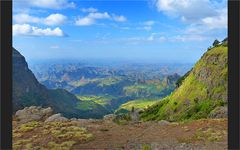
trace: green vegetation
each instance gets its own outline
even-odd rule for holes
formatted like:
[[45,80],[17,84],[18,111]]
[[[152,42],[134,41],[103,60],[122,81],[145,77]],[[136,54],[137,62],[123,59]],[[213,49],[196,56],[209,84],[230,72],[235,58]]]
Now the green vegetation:
[[142,150],[151,150],[151,146],[148,144],[143,144],[142,146]]
[[128,102],[121,105],[118,110],[115,111],[118,112],[122,112],[124,110],[131,111],[134,106],[135,110],[137,108],[141,108],[145,109],[151,106],[156,103],[159,99],[136,99],[138,100],[133,100]]
[[178,138],[178,141],[182,143],[192,143],[198,141],[217,142],[219,142],[223,140],[224,135],[228,134],[223,130],[219,130],[210,128],[206,129],[201,128],[199,129],[195,132],[193,136],[186,138]]
[[180,87],[182,83],[185,79],[187,76],[188,78],[188,76],[192,70],[189,71],[183,76],[177,80],[176,85],[178,87]]
[[31,121],[33,122],[29,122],[25,124],[23,124],[19,127],[19,131],[23,132],[27,132],[32,130],[39,126],[39,123],[35,121]]
[[219,44],[221,43],[216,39],[213,43],[213,45],[214,47],[218,45]]
[[111,85],[119,83],[122,79],[121,77],[111,77],[107,78],[103,78],[103,79],[99,81],[101,82],[97,85],[102,87],[105,86],[111,86]]
[[96,108],[97,108],[96,102],[95,104],[93,101],[82,101],[84,102],[80,101],[82,102],[78,102],[76,106],[77,109],[82,110],[92,110]]
[[92,101],[98,104],[103,105],[103,106],[108,104],[108,102],[114,97],[110,96],[94,96],[96,95],[83,96],[77,95],[77,98],[83,101]]
[[113,122],[117,123],[119,125],[125,125],[129,123],[129,121],[131,121],[132,120],[129,114],[120,114],[116,116],[113,120]]
[[141,116],[143,120],[161,120],[178,121],[206,118],[208,117],[209,113],[219,106],[223,106],[227,104],[227,78],[228,74],[227,69],[227,47],[223,45],[219,45],[212,48],[205,53],[202,57],[196,64],[190,73],[183,79],[180,87],[178,88],[170,95],[146,110]]
[[74,141],[65,141],[67,142],[63,142],[58,144],[54,142],[50,142],[46,145],[52,150],[70,150],[71,147],[75,144],[77,143]]
[[123,87],[125,88],[123,89],[126,96],[143,97],[151,96],[153,95],[160,96],[162,91],[164,90],[168,90],[166,89],[158,83],[154,83],[150,84],[142,84],[130,86]]

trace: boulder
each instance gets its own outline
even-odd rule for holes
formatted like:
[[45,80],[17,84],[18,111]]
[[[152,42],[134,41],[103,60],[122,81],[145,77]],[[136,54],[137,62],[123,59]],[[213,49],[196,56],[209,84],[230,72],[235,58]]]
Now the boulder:
[[46,108],[39,107],[35,106],[31,106],[29,107],[25,107],[24,109],[20,110],[17,111],[15,115],[18,121],[22,123],[25,123],[31,121],[36,121],[43,120],[48,117],[52,115],[53,111],[50,107]]
[[171,123],[165,120],[160,120],[162,121],[158,121],[158,125],[163,126],[169,125]]
[[113,121],[116,117],[116,115],[114,114],[108,114],[110,115],[105,115],[103,118],[104,121]]
[[210,112],[209,117],[210,118],[227,118],[228,116],[228,111],[227,106],[219,106],[221,107],[216,107],[215,109]]
[[44,121],[46,122],[64,122],[68,121],[68,119],[64,117],[59,113],[57,114],[55,114],[49,117]]

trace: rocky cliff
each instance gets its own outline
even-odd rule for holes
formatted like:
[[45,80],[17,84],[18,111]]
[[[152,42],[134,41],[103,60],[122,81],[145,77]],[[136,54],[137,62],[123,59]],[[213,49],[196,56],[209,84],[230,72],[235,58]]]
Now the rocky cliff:
[[85,110],[79,109],[78,105],[85,105],[86,102],[81,101],[72,94],[65,90],[60,89],[54,90],[50,90],[45,87],[39,83],[32,72],[28,67],[28,65],[25,59],[17,50],[13,48],[13,96],[12,94],[13,102],[13,110],[14,112],[25,107],[32,106],[32,105],[39,106],[52,107],[55,113],[61,113],[67,117],[90,118],[100,118],[104,115],[108,113],[108,111],[100,105],[94,103],[95,111],[89,110]]

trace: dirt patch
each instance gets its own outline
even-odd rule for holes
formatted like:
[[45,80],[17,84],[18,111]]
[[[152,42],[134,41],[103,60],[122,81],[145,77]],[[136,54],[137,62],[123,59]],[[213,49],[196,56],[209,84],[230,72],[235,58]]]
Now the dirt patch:
[[[162,149],[191,150],[189,149],[220,150],[227,149],[227,119],[206,119],[200,120],[187,122],[183,123],[171,123],[168,125],[162,126],[155,122],[134,123],[123,125],[119,125],[115,123],[111,123],[102,121],[90,121],[85,124],[86,130],[86,134],[91,134],[92,136],[91,140],[82,141],[75,138],[68,138],[68,143],[64,143],[64,141],[57,141],[61,143],[59,145],[56,141],[54,144],[51,140],[48,136],[43,137],[37,136],[39,143],[48,143],[49,146],[52,146],[57,148],[61,148],[61,144],[65,146],[65,148],[70,145],[69,149],[78,150],[96,150],[116,150],[125,149],[129,150],[134,149],[140,150],[145,149],[150,149],[155,150]],[[24,137],[24,139],[31,139],[31,141],[22,141],[22,145],[37,142],[33,136],[39,135],[37,133],[44,128],[37,126],[35,129],[25,133],[22,133],[21,137]],[[70,127],[71,126],[82,128],[81,123],[74,123],[76,124],[69,123]],[[13,139],[16,143],[19,137],[16,136]],[[17,124],[18,123],[14,122],[14,129],[17,128]],[[67,126],[64,125],[65,129],[67,130]]]

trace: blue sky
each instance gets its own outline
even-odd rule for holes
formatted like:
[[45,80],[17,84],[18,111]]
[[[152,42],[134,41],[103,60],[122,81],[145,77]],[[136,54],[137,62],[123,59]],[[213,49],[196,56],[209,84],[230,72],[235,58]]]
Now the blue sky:
[[226,0],[145,0],[138,1],[130,0],[113,0],[97,1],[89,0],[34,0],[15,0],[13,10],[13,46],[21,52],[25,56],[28,61],[51,59],[80,59],[102,58],[140,60],[177,63],[193,63],[198,60],[215,39],[221,40],[227,36],[227,4]]

